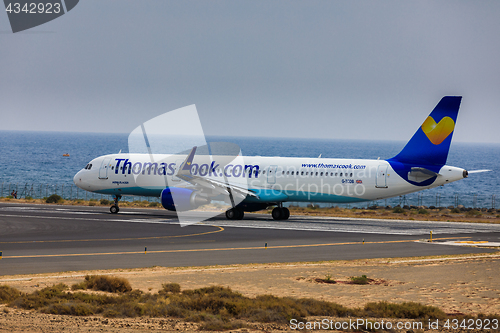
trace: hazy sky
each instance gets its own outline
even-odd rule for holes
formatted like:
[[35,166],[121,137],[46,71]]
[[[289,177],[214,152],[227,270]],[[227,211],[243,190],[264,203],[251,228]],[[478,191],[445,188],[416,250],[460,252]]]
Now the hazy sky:
[[162,113],[195,103],[206,134],[247,136],[403,140],[409,139],[443,95],[463,95],[463,100],[453,140],[469,142],[500,142],[500,1],[277,1],[252,1],[82,0],[74,9],[56,20],[24,32],[12,34],[5,11],[0,13],[0,130],[25,130],[103,132],[129,132],[142,123]]

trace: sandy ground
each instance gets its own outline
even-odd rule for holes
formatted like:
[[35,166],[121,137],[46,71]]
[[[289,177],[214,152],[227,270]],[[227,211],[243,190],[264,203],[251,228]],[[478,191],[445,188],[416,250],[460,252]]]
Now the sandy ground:
[[[249,297],[264,294],[272,294],[278,296],[307,297],[334,302],[350,307],[362,307],[368,302],[385,300],[391,302],[413,301],[438,307],[449,313],[479,314],[500,314],[500,253],[484,255],[429,258],[383,259],[307,263],[238,265],[209,267],[174,268],[155,267],[151,268],[103,271],[69,272],[51,274],[0,276],[0,283],[28,292],[61,282],[70,285],[81,282],[86,274],[107,274],[127,278],[134,289],[156,293],[164,282],[178,282],[184,290],[214,285],[227,286]],[[47,315],[0,306],[0,331],[49,332],[95,332],[102,331],[115,332],[128,331],[132,332],[147,331],[196,331],[197,325],[169,318],[107,319],[100,317],[79,318]],[[371,285],[325,284],[314,282],[314,278],[324,278],[329,275],[336,280],[347,280],[352,276],[359,276],[364,274],[380,283]],[[287,326],[273,325],[256,325],[256,331],[285,331]]]

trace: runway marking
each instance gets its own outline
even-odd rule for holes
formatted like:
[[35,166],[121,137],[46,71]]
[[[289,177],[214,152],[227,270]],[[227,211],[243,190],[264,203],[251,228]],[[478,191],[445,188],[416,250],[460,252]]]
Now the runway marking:
[[[3,256],[4,259],[34,258],[64,257],[94,256],[112,255],[137,254],[148,255],[141,251],[132,251],[128,252],[119,252],[97,253],[86,253],[64,254],[38,255],[10,256]],[[148,251],[148,254],[157,253],[155,254],[164,253],[174,253],[197,252],[227,251],[242,250],[266,250],[263,245],[256,247],[226,248],[202,249],[167,250]],[[321,244],[313,244],[291,245],[268,246],[267,250],[272,249],[295,248],[317,247],[347,245],[362,245],[362,241],[358,242],[331,243]],[[379,244],[402,243],[416,242],[419,240],[414,239],[410,240],[383,241],[375,242],[365,242],[363,246],[367,244]],[[470,238],[469,237],[451,237],[447,238],[436,238],[433,240],[459,239]]]
[[178,238],[198,236],[216,233],[224,231],[224,227],[208,225],[207,226],[218,228],[218,230],[200,233],[182,235],[164,236],[139,237],[135,238],[123,238],[101,239],[91,239],[61,240],[57,240],[35,241],[28,241],[6,242],[0,242],[0,244],[25,244],[30,243],[28,244],[35,243],[56,243],[79,242],[104,241],[117,241],[140,240],[157,239]]
[[142,220],[134,219],[94,219],[81,217],[81,218],[77,217],[47,216],[17,215],[1,214],[0,217],[9,217],[28,218],[51,219],[74,220],[94,221],[103,222],[131,222],[136,223],[140,222],[145,223],[145,222],[155,224],[155,223],[160,224],[173,224],[169,222],[175,219],[164,218],[160,219],[140,219]]

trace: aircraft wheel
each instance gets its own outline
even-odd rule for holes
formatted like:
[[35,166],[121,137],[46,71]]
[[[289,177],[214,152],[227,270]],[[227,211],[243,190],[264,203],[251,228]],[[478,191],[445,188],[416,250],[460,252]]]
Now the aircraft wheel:
[[117,214],[119,211],[119,207],[115,205],[114,205],[110,207],[110,212],[113,214]]
[[277,207],[272,210],[272,216],[274,220],[279,220],[283,219],[284,215],[284,211],[281,208]]
[[288,208],[284,207],[282,208],[283,214],[283,218],[281,219],[286,220],[290,217],[290,212]]
[[238,209],[234,209],[234,208],[226,211],[226,218],[230,220],[240,220],[243,218],[244,214],[244,212]]

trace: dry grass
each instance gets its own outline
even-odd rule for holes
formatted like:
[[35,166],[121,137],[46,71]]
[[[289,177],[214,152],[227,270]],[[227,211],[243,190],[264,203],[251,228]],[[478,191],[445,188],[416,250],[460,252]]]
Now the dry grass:
[[[278,297],[270,295],[263,295],[253,298],[247,297],[226,287],[214,286],[183,291],[177,283],[165,283],[157,294],[145,293],[135,289],[117,294],[92,293],[77,291],[70,292],[67,285],[59,284],[26,294],[5,286],[0,287],[3,302],[9,302],[9,306],[35,310],[44,313],[79,316],[100,315],[113,318],[156,317],[174,317],[190,322],[202,323],[200,330],[229,330],[245,327],[245,322],[273,323],[284,324],[289,323],[290,319],[304,320],[308,317],[316,316],[374,318],[395,318],[419,320],[452,318],[437,307],[423,305],[419,303],[407,302],[399,304],[384,302],[369,303],[362,308],[348,308],[336,303],[316,300],[307,298]],[[121,279],[118,284],[115,278],[99,276],[88,276],[81,284],[93,289],[118,289],[116,285],[129,285],[127,280]],[[465,318],[500,318],[500,316],[490,316],[481,315],[474,317],[462,317]]]
[[0,286],[0,304],[4,303],[8,303],[21,296],[21,292],[18,290],[14,288],[7,286],[4,285]]
[[71,289],[74,290],[89,289],[97,291],[101,291],[115,293],[120,293],[129,292],[133,290],[130,284],[126,279],[109,276],[87,275],[82,283],[77,284],[73,285]]

